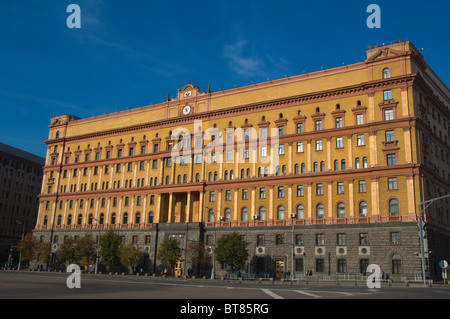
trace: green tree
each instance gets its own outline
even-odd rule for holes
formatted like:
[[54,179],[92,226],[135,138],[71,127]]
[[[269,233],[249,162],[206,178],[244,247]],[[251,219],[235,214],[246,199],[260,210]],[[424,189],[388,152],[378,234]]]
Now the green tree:
[[138,265],[138,264],[142,258],[142,252],[136,247],[132,244],[127,244],[129,245],[121,245],[119,248],[119,256],[120,262],[124,265],[133,269],[134,269],[134,267]]
[[225,263],[231,266],[231,272],[235,269],[239,269],[243,268],[249,256],[247,248],[248,244],[244,240],[238,233],[234,232],[234,233],[226,235],[222,237],[217,240],[217,246],[214,251],[215,255],[215,260],[220,263]]
[[186,252],[186,256],[190,261],[192,265],[197,265],[197,272],[199,276],[202,276],[202,270],[211,264],[211,255],[209,250],[207,246],[202,242],[197,241],[193,241],[188,244]]
[[85,270],[89,266],[90,262],[95,260],[96,252],[96,244],[93,236],[89,232],[83,236],[79,238],[76,242],[74,246],[75,254],[76,259]]
[[27,263],[35,259],[37,255],[39,247],[39,243],[36,237],[34,237],[32,233],[28,233],[18,244],[18,248],[17,246],[19,252],[22,256],[22,261]]
[[167,239],[162,242],[157,254],[157,259],[161,261],[161,263],[165,265],[169,265],[173,276],[173,273],[174,269],[177,262],[180,261],[180,256],[181,252],[179,247],[178,246],[178,242],[174,239]]
[[112,266],[118,264],[119,260],[119,255],[120,237],[117,233],[110,229],[106,234],[101,236],[100,241],[100,256],[103,264],[107,266],[111,269]]
[[75,244],[73,237],[69,237],[65,239],[63,244],[61,245],[60,250],[59,260],[63,262],[67,262],[70,264],[76,261]]
[[51,252],[51,248],[49,244],[50,243],[44,243],[44,242],[39,245],[39,256],[38,260],[48,265],[50,261]]

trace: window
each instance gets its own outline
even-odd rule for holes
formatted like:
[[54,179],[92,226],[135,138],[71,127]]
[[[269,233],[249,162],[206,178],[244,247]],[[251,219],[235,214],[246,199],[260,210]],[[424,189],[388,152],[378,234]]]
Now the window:
[[227,201],[231,201],[231,190],[226,190],[225,193],[225,200]]
[[322,149],[322,140],[316,140],[315,149],[317,151],[321,151]]
[[398,189],[397,184],[397,178],[395,177],[393,178],[388,178],[388,189],[391,190]]
[[358,146],[362,146],[365,145],[364,139],[364,135],[357,135],[357,144]]
[[344,192],[344,183],[342,182],[337,182],[337,194],[343,194]]
[[315,239],[316,239],[315,241],[315,245],[318,246],[323,246],[325,243],[325,235],[323,234],[316,234]]
[[392,99],[392,90],[386,90],[384,91],[383,92],[383,96],[384,100],[388,100]]
[[338,128],[342,128],[343,124],[342,117],[336,117],[335,120],[335,127]]
[[396,154],[387,154],[386,156],[387,162],[387,166],[397,165],[396,164]]
[[297,145],[297,153],[302,153],[304,152],[303,147],[303,142],[298,142]]
[[345,218],[345,204],[341,202],[339,204],[338,202],[337,209],[337,218]]
[[243,189],[242,192],[242,198],[243,200],[247,200],[248,198],[248,189]]
[[261,199],[265,199],[266,197],[265,189],[263,186],[261,189],[260,187],[259,198]]
[[215,192],[214,191],[210,191],[209,201],[212,202],[216,201],[215,200]]
[[355,168],[358,169],[360,168],[360,158],[355,158]]
[[345,246],[346,244],[346,234],[344,233],[338,233],[337,236],[337,245],[340,246]]
[[323,273],[325,270],[325,264],[324,259],[319,258],[321,259],[316,259],[316,272],[319,273]]
[[386,69],[383,69],[382,75],[383,79],[389,79],[391,77],[390,70],[389,68],[384,68]]
[[304,206],[301,204],[300,203],[297,207],[297,211],[296,209],[297,215],[297,219],[304,219]]
[[346,263],[346,259],[338,259],[337,262],[337,273],[345,273],[347,272]]
[[337,137],[336,140],[336,148],[343,148],[343,138],[341,137]]
[[369,245],[369,242],[368,233],[360,233],[359,236],[359,245],[363,246],[365,245]]
[[304,192],[303,185],[297,185],[297,197],[302,197],[304,196]]
[[264,206],[263,206],[259,208],[259,220],[264,221],[266,218],[266,210]]
[[283,155],[285,154],[284,149],[284,144],[280,144],[278,147],[278,153],[279,155]]
[[393,109],[386,109],[383,111],[384,115],[384,120],[393,120],[394,118],[394,113]]
[[284,126],[280,126],[278,129],[279,136],[283,136],[284,134]]
[[277,220],[284,220],[284,206],[279,206],[277,210]]
[[213,222],[215,221],[214,210],[212,209],[211,208],[208,212],[208,222]]
[[385,138],[386,142],[390,142],[395,141],[395,135],[394,130],[390,130],[385,132]]
[[260,149],[260,157],[266,157],[267,155],[267,146],[261,146]]
[[392,216],[398,216],[399,214],[399,204],[397,199],[391,199],[389,202],[389,215]]
[[359,217],[367,217],[367,203],[365,201],[361,201],[359,205]]
[[324,217],[324,205],[320,203],[316,207],[316,218],[319,219],[323,219]]
[[256,245],[259,246],[264,246],[265,240],[265,236],[263,235],[257,235],[257,240]]
[[390,241],[392,245],[399,245],[400,243],[400,233],[398,232],[391,232],[390,235]]
[[316,195],[323,195],[323,184],[321,183],[317,183],[316,186]]
[[228,207],[226,210],[225,208],[224,215],[224,220],[225,222],[229,222],[231,219],[231,211]]
[[321,120],[317,120],[316,122],[315,120],[315,130],[317,131],[321,131],[322,129],[322,122]]
[[282,234],[277,234],[275,238],[276,240],[276,245],[283,245],[284,241],[284,235]]
[[245,206],[243,209],[242,207],[241,214],[241,221],[248,221],[248,210]]
[[356,116],[356,125],[363,125],[364,123],[364,116],[363,114],[359,114],[357,115]]
[[345,159],[342,159],[341,162],[341,170],[345,170],[346,168],[346,163]]
[[359,182],[358,180],[359,189],[359,193],[365,193],[366,191],[366,181],[364,180],[360,180]]
[[284,198],[284,188],[283,186],[279,186],[278,189],[278,198]]
[[303,123],[297,123],[296,127],[296,131],[298,134],[303,133]]

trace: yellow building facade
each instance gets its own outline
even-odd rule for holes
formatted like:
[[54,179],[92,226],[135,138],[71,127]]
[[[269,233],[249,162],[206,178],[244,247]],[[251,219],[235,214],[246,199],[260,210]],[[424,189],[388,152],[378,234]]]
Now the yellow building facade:
[[[66,114],[52,118],[46,143],[48,148],[35,234],[48,241],[88,231],[116,229],[132,242],[153,250],[155,243],[155,225],[167,229],[165,236],[180,235],[182,246],[197,237],[213,247],[217,236],[236,231],[244,235],[250,244],[249,272],[277,272],[285,273],[289,269],[300,273],[313,268],[320,273],[331,267],[333,272],[361,272],[367,262],[378,262],[395,274],[404,275],[408,272],[420,272],[420,260],[412,255],[418,248],[417,235],[410,235],[417,222],[418,204],[427,199],[447,194],[450,189],[449,143],[450,97],[448,89],[429,68],[411,42],[398,42],[390,45],[368,49],[366,59],[359,63],[217,92],[203,91],[189,83],[163,103],[85,119]],[[439,228],[439,236],[447,236],[449,224],[448,205],[445,199],[426,213],[427,222]],[[385,236],[384,241],[370,240],[371,254],[365,255],[359,250],[351,257],[351,246],[366,247],[360,238],[367,228],[376,237]],[[304,251],[292,260],[275,251],[289,251],[298,246]],[[180,230],[186,225],[198,228],[193,238]],[[316,246],[324,246],[326,253],[332,253],[334,261],[317,253]],[[325,243],[316,242],[321,229],[325,232]],[[339,247],[350,251],[342,256],[337,253]],[[286,243],[280,244],[280,234]]]

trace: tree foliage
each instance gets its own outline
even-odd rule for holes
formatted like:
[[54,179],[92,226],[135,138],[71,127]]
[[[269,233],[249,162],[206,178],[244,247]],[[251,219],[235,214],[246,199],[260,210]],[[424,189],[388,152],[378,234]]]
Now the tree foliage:
[[225,263],[231,266],[231,270],[243,268],[249,256],[247,248],[248,244],[244,240],[238,233],[234,232],[234,233],[226,235],[222,237],[217,240],[217,246],[214,251],[215,255],[215,259],[220,263]]
[[124,265],[128,267],[136,267],[142,258],[142,252],[136,247],[132,244],[127,244],[129,245],[121,245],[119,248],[119,256],[120,262]]
[[110,229],[106,234],[102,235],[100,239],[100,256],[102,260],[102,264],[111,267],[119,263],[120,260],[119,255],[119,247],[121,243],[119,234]]
[[157,259],[161,261],[162,264],[169,265],[172,271],[173,271],[174,267],[179,260],[180,260],[180,256],[181,252],[179,247],[178,246],[178,242],[174,239],[167,239],[162,242],[157,254]]
[[37,255],[39,247],[39,243],[37,238],[31,233],[28,233],[19,243],[17,249],[18,247],[18,250],[22,256],[22,260],[25,262],[29,262],[35,259]]

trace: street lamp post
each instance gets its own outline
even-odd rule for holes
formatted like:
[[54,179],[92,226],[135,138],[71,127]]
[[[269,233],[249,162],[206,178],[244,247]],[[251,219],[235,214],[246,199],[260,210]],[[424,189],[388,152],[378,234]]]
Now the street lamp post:
[[[427,284],[425,276],[425,261],[424,240],[424,230],[423,228],[425,224],[422,214],[430,205],[436,201],[444,199],[450,197],[450,195],[447,195],[421,202],[418,205],[418,223],[419,231],[420,243],[421,255],[420,253],[422,270],[423,282],[425,286]],[[421,207],[423,205],[425,205],[422,211]]]
[[[95,270],[95,274],[98,274],[98,267],[99,253],[100,237],[101,236],[100,233],[100,228],[99,230],[97,246],[96,259]],[[99,223],[97,219],[93,217],[93,220],[95,220],[97,224],[97,228],[99,225]]]
[[295,213],[291,213],[291,217],[292,233],[292,253],[291,270],[291,282],[293,282],[294,274],[294,266],[295,248],[295,244],[294,227],[294,219],[296,218],[296,214]]
[[[23,242],[24,236],[24,227],[23,223],[22,223],[18,220],[16,220],[16,222],[17,224],[22,225],[22,234],[21,236]],[[18,271],[22,270],[21,269],[22,255],[20,251],[19,256]]]
[[[213,259],[212,262],[212,266],[211,279],[215,279],[215,254],[214,250],[216,247],[217,242],[216,241],[217,232],[217,228],[215,224],[214,241],[214,249],[212,249],[212,255]],[[219,218],[219,227],[221,227],[221,223],[224,218],[221,215]]]

